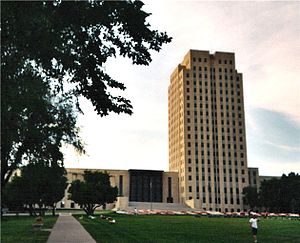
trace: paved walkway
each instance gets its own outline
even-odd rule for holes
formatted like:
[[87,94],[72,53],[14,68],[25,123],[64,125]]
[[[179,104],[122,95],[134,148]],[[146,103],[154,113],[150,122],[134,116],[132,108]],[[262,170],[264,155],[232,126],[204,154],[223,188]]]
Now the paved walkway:
[[90,235],[73,216],[69,215],[60,215],[52,230],[47,242],[48,243],[96,243],[96,242]]

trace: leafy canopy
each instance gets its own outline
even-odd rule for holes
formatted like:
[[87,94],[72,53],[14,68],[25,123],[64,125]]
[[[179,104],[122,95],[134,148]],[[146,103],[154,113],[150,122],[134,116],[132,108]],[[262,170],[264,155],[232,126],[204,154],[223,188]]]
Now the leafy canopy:
[[[114,57],[118,54],[131,59],[134,64],[148,65],[151,61],[150,50],[159,51],[163,43],[171,42],[171,38],[165,33],[150,29],[150,25],[145,20],[150,15],[141,9],[144,4],[140,1],[67,1],[41,2],[23,1],[21,2],[2,2],[3,23],[2,28],[2,55],[3,69],[12,75],[16,73],[16,67],[22,67],[27,60],[34,61],[34,65],[42,71],[45,78],[52,81],[57,81],[55,86],[59,92],[63,90],[63,81],[74,85],[71,94],[77,97],[82,96],[91,101],[97,113],[102,116],[107,115],[110,111],[118,113],[124,112],[130,114],[132,113],[132,107],[129,100],[119,96],[115,96],[110,93],[109,88],[126,89],[123,84],[111,78],[106,72],[104,66],[109,57]],[[14,62],[11,70],[6,69],[11,65],[10,61]]]
[[27,162],[36,163],[40,161],[47,161],[48,165],[62,164],[63,159],[63,155],[60,149],[63,144],[71,144],[79,151],[83,151],[83,146],[78,134],[79,130],[76,126],[76,114],[73,107],[72,100],[66,100],[59,96],[55,96],[49,87],[50,85],[44,81],[40,74],[33,70],[30,67],[26,66],[11,80],[3,79],[1,102],[1,120],[2,118],[1,127],[1,181],[2,187],[7,184],[12,174],[22,163]]
[[88,215],[92,215],[97,207],[104,206],[108,203],[113,203],[116,199],[118,192],[117,187],[112,187],[110,183],[109,177],[110,177],[108,173],[96,172],[84,171],[84,181],[76,180],[71,183],[71,186],[68,191],[70,195],[69,199],[80,205],[83,209]]
[[91,101],[96,112],[101,116],[107,115],[111,112],[132,114],[132,107],[130,101],[124,97],[112,94],[112,89],[125,90],[125,85],[110,77],[105,70],[105,62],[110,58],[119,55],[130,58],[134,64],[148,65],[151,60],[150,50],[159,51],[164,43],[169,43],[171,39],[166,33],[151,29],[146,19],[150,14],[142,10],[143,3],[138,1],[12,1],[6,1],[1,4],[1,77],[2,81],[1,102],[1,135],[2,139],[1,148],[1,181],[2,187],[8,182],[14,170],[23,163],[45,159],[52,163],[62,161],[63,157],[60,149],[63,143],[74,145],[78,151],[83,151],[83,147],[79,137],[76,125],[76,112],[81,111],[79,103],[79,97],[84,97]]
[[48,166],[47,164],[39,162],[40,163],[31,163],[21,168],[21,172],[19,176],[16,175],[8,184],[4,191],[4,204],[11,209],[27,208],[31,214],[35,214],[37,205],[39,211],[43,210],[48,207],[55,208],[57,202],[61,200],[64,196],[65,191],[67,184],[66,172],[64,168],[58,165]]
[[243,198],[244,204],[249,205],[252,209],[259,206],[259,202],[257,189],[258,188],[249,186],[244,188],[243,189]]
[[283,174],[281,178],[279,179],[264,180],[261,184],[260,193],[260,200],[262,205],[271,211],[276,212],[291,212],[300,213],[300,175],[292,172],[287,175]]

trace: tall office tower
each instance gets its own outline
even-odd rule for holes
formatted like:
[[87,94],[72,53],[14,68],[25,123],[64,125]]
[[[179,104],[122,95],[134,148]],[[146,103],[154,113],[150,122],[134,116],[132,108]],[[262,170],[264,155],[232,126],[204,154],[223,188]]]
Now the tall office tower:
[[180,202],[202,210],[227,211],[239,211],[243,209],[242,192],[243,188],[248,185],[248,174],[246,150],[246,142],[242,74],[235,69],[235,58],[234,53],[218,52],[211,54],[207,51],[190,50],[186,55],[183,60],[172,73],[168,92],[169,126],[169,170],[179,172],[179,188]]

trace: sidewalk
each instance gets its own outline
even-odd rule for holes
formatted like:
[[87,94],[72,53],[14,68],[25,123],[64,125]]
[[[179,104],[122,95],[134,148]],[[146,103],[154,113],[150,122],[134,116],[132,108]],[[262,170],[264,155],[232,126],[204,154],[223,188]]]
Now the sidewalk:
[[56,223],[53,228],[49,237],[47,243],[96,243],[96,242],[90,235],[73,216],[65,214],[63,215],[64,214],[60,215]]

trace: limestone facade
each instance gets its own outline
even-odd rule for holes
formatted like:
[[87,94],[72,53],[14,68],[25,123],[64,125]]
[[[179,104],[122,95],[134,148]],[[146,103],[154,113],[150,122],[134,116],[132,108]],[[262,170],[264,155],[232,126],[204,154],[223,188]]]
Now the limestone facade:
[[248,175],[243,90],[243,75],[236,70],[234,53],[218,52],[211,54],[207,51],[190,50],[185,56],[183,60],[175,69],[171,75],[168,93],[169,161],[169,171],[179,172],[179,192],[180,202],[185,203],[199,209],[219,211],[241,211],[243,208],[242,189],[249,184]]
[[[178,190],[178,174],[175,172],[151,171],[143,170],[115,170],[93,169],[83,169],[67,168],[67,177],[69,185],[66,190],[64,198],[58,203],[58,208],[79,209],[80,207],[69,199],[68,189],[72,181],[77,180],[83,180],[84,171],[86,170],[94,172],[96,171],[103,172],[107,172],[110,176],[110,181],[112,186],[117,186],[119,195],[116,202],[111,204],[107,204],[107,209],[122,209],[126,210],[128,207],[130,202],[131,194],[135,193],[131,187],[133,179],[132,173],[136,173],[139,175],[144,175],[143,179],[136,182],[138,186],[142,186],[139,189],[139,193],[146,194],[141,196],[139,201],[143,201],[148,202],[153,201],[154,203],[155,187],[161,193],[161,197],[159,198],[157,202],[168,203],[179,203]],[[157,185],[155,181],[151,181],[151,175],[149,178],[149,173],[161,175],[161,184]],[[142,197],[144,196],[148,196],[147,198]]]
[[260,181],[259,172],[258,168],[250,168],[249,166],[248,170],[249,186],[254,187],[259,191],[260,185]]

